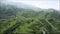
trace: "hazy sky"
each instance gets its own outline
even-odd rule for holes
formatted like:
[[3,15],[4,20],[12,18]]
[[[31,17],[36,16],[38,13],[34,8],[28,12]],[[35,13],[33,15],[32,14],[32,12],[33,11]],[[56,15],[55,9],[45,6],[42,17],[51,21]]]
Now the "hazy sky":
[[55,9],[60,10],[59,5],[60,7],[59,0],[6,0],[9,2],[18,2],[23,3],[34,6],[45,9],[51,8]]

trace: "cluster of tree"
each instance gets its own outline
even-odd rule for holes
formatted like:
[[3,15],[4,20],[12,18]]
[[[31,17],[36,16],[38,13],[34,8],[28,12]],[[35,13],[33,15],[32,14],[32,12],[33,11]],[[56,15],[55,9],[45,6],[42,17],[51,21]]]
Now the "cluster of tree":
[[[60,24],[60,12],[56,10],[52,9],[40,10],[38,11],[37,9],[36,11],[29,9],[22,8],[18,8],[15,6],[10,5],[6,5],[2,4],[1,6],[0,4],[0,33],[3,34],[4,33],[5,34],[8,33],[9,34],[8,32],[10,32],[10,34],[14,33],[12,34],[59,34],[60,32],[60,26],[59,28]],[[5,33],[5,32],[6,32],[6,33]]]

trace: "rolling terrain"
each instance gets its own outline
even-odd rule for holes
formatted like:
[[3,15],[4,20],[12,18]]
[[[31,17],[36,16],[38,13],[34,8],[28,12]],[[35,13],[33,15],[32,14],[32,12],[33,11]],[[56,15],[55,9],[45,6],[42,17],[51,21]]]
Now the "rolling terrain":
[[[51,8],[50,9],[41,9],[41,8],[34,7],[29,5],[23,4],[22,3],[17,4],[17,3],[13,3],[13,4],[5,4],[3,3],[0,5],[0,32],[1,34],[60,34],[60,11],[54,9],[51,9]],[[14,5],[13,4],[14,4]],[[20,4],[20,5],[19,5]],[[44,33],[45,32],[45,33]]]

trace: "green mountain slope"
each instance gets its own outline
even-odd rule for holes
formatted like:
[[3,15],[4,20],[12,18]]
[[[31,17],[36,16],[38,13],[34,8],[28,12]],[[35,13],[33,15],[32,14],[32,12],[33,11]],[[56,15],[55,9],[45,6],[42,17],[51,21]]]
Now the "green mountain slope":
[[[5,33],[10,32],[10,34],[13,34],[11,33],[15,34],[41,34],[45,32],[45,34],[53,34],[57,33],[55,34],[60,33],[60,12],[56,10],[52,9],[47,9],[43,10],[45,9],[41,10],[42,9],[38,10],[35,10],[37,11],[30,9],[20,8],[16,8],[18,7],[11,5],[7,5],[4,4],[0,5],[0,32],[1,34]],[[20,27],[15,27],[18,25]],[[16,23],[19,22],[18,24]],[[20,24],[19,25],[19,23],[20,23]],[[5,31],[6,31],[7,32],[5,32]]]

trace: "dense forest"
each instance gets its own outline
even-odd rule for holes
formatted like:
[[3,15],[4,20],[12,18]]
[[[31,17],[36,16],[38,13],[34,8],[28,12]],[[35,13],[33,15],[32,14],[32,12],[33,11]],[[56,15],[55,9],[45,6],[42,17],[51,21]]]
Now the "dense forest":
[[0,7],[0,34],[60,34],[60,11],[53,9],[39,9],[38,7],[38,10],[29,9],[23,8],[19,8],[13,5],[6,4],[8,5],[4,4],[1,4]]

